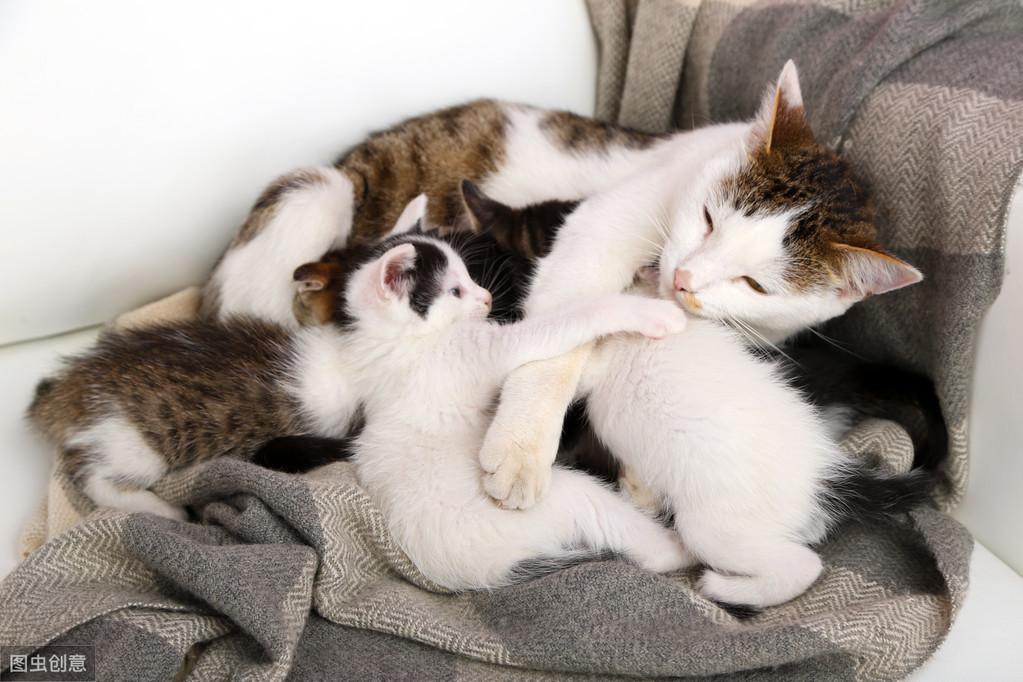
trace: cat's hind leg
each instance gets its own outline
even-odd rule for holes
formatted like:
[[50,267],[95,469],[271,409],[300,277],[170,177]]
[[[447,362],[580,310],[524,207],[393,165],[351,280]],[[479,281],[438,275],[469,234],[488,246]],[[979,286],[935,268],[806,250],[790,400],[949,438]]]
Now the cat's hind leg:
[[695,565],[695,559],[682,545],[676,532],[663,526],[628,502],[626,498],[587,475],[580,472],[554,467],[549,495],[536,508],[537,513],[551,515],[546,521],[549,527],[562,534],[559,540],[566,546],[581,546],[597,551],[609,551],[621,554],[643,568],[656,572],[664,572],[686,568]]
[[216,266],[203,291],[201,313],[205,318],[222,319],[234,315],[249,315],[293,327],[297,322],[292,308],[296,291],[292,276],[299,266],[320,259],[326,251],[345,245],[351,231],[354,212],[354,187],[347,175],[333,167],[313,167],[295,170],[275,180],[258,199],[242,228]]
[[726,604],[762,608],[786,602],[802,594],[817,580],[824,568],[819,555],[807,546],[791,540],[782,532],[765,532],[761,529],[734,530],[715,533],[713,528],[697,519],[680,518],[676,519],[683,540],[708,567],[699,581],[700,592],[709,599]]
[[168,471],[168,464],[145,440],[136,428],[122,416],[112,415],[98,420],[68,439],[65,456],[74,453],[75,471],[71,472],[74,478],[81,482],[81,489],[96,505],[128,512],[147,512],[173,519],[186,520],[188,515],[183,508],[170,504],[148,489]]

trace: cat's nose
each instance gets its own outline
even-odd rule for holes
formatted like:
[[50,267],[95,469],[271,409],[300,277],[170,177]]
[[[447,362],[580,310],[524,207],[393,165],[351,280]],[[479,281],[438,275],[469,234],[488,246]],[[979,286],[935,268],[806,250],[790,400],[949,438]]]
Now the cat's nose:
[[676,291],[687,292],[691,292],[692,282],[692,274],[688,269],[682,268],[677,268],[674,273],[674,287]]
[[485,289],[480,297],[482,302],[488,309],[491,308],[493,299],[491,293]]

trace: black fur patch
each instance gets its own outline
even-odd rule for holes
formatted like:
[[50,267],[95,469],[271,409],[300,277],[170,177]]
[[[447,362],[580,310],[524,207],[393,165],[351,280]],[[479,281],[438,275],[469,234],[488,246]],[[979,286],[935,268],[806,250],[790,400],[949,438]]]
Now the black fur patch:
[[416,250],[416,256],[412,270],[404,273],[406,285],[410,293],[410,307],[424,318],[430,306],[440,292],[440,280],[449,263],[443,250],[424,236],[418,226],[407,233],[395,235],[375,244],[359,244],[340,250],[330,252],[324,256],[324,261],[338,265],[338,282],[331,287],[336,290],[331,322],[342,328],[347,328],[354,324],[356,317],[348,306],[346,294],[351,277],[365,265],[379,258],[390,249],[405,243],[413,244]]
[[947,428],[933,383],[929,378],[908,368],[863,359],[825,344],[816,338],[807,336],[785,350],[791,360],[777,358],[785,367],[791,382],[817,406],[843,406],[853,411],[858,417],[888,419],[900,424],[909,434],[914,446],[914,466],[936,471],[946,458],[948,450]]
[[412,241],[416,249],[414,272],[410,273],[409,304],[413,311],[425,318],[432,304],[441,293],[442,278],[449,265],[448,258],[444,251],[436,245],[428,242]]
[[256,453],[253,458],[253,463],[269,469],[286,473],[303,473],[327,464],[348,459],[354,454],[354,438],[350,436],[342,439],[307,436],[284,436],[268,441]]

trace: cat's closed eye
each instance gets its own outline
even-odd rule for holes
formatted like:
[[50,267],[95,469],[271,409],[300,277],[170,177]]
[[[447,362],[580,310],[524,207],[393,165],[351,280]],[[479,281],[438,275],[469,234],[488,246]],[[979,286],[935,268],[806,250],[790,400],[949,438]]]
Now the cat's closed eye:
[[706,204],[703,209],[703,213],[704,219],[707,227],[704,237],[708,236],[712,233],[714,229],[714,225],[712,217]]
[[744,276],[740,278],[752,289],[756,292],[760,294],[766,294],[768,293],[761,284],[751,277],[748,276]]

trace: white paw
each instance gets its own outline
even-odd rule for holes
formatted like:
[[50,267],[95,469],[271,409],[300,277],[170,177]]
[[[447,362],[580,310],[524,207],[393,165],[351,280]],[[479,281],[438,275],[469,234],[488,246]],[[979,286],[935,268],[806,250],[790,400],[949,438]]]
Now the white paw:
[[740,586],[743,576],[727,576],[710,569],[704,571],[697,584],[699,592],[705,597],[713,601],[725,604],[747,605],[748,595],[743,594]]
[[638,561],[643,568],[654,572],[663,573],[687,569],[698,564],[695,556],[684,547],[677,533],[669,529],[663,529],[663,539],[659,542]]
[[546,460],[538,455],[538,447],[524,448],[521,444],[505,442],[501,448],[488,447],[486,443],[480,457],[481,465],[485,472],[483,479],[484,488],[488,495],[494,499],[500,507],[507,509],[528,509],[546,494],[551,480],[551,467]]
[[686,327],[687,319],[684,311],[672,302],[661,299],[655,299],[636,296],[631,313],[636,316],[636,325],[635,331],[649,338],[659,339],[671,334],[681,333]]

